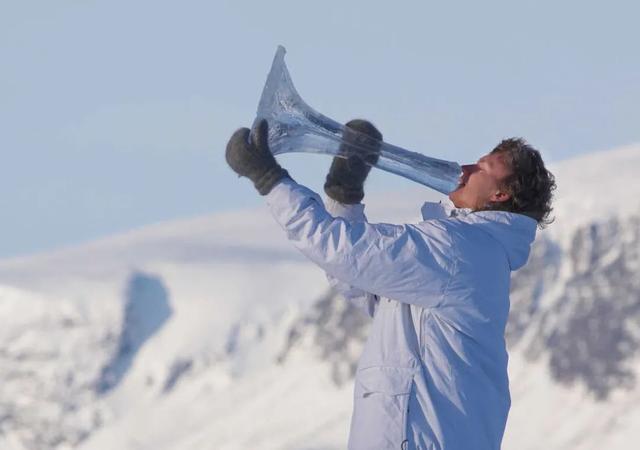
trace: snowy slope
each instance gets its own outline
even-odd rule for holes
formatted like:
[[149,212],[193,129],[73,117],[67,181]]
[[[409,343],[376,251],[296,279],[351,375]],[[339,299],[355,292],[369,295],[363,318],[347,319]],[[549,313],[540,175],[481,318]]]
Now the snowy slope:
[[[0,449],[286,449],[345,449],[351,409],[352,375],[369,323],[366,317],[329,291],[323,274],[291,247],[264,207],[148,227],[61,251],[0,262],[0,359]],[[559,184],[555,223],[539,235],[529,264],[514,276],[511,317],[508,330],[513,405],[505,438],[504,449],[628,449],[640,438],[640,392],[636,380],[640,373],[637,351],[640,341],[640,184],[633,176],[640,170],[640,147],[634,146],[568,160],[552,168]],[[417,221],[422,201],[437,198],[427,190],[418,189],[368,200],[367,211],[370,221]]]

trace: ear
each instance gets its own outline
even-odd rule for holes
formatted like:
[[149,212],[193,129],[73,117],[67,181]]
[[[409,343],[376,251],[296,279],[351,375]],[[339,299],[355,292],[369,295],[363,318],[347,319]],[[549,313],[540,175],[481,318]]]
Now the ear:
[[491,196],[489,200],[492,202],[503,202],[508,200],[512,197],[509,193],[502,190],[498,190]]

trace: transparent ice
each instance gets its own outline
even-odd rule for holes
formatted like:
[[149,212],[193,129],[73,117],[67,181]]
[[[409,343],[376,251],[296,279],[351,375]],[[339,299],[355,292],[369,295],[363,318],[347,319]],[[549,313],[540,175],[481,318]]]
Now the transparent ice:
[[[304,152],[346,157],[356,153],[362,157],[373,151],[378,142],[365,134],[354,132],[357,138],[340,149],[345,126],[315,111],[304,102],[295,89],[284,61],[285,48],[279,45],[259,103],[256,120],[265,119],[269,122],[269,146],[274,155],[291,152]],[[386,143],[382,141],[380,155],[374,167],[399,175],[446,194],[454,190],[458,186],[462,167],[457,163],[433,158]]]

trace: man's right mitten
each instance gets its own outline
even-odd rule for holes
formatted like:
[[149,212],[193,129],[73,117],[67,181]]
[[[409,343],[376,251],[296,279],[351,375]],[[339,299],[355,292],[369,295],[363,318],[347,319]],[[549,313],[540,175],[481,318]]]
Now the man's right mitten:
[[341,156],[334,157],[324,185],[325,193],[331,198],[343,204],[356,204],[361,202],[364,196],[363,186],[372,165],[376,163],[380,154],[380,145],[382,141],[382,134],[368,121],[357,119],[348,122],[345,126],[340,152]]

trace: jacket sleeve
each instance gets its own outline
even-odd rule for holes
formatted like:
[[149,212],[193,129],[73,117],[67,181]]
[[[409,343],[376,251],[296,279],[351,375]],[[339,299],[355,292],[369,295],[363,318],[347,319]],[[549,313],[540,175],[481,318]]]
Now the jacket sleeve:
[[[376,295],[350,285],[336,278],[328,273],[326,273],[330,286],[348,301],[371,317],[374,316],[376,308],[379,303],[379,297]],[[368,222],[364,212],[364,204],[343,204],[327,196],[324,202],[327,212],[334,217],[341,217],[350,222]]]
[[286,232],[289,240],[306,256],[332,276],[354,287],[379,296],[424,307],[434,307],[442,303],[447,286],[455,268],[455,259],[452,253],[451,240],[443,221],[425,221],[415,225],[409,224],[398,225],[381,223],[353,222],[329,214],[318,194],[286,177],[276,185],[266,197],[267,203],[273,216]]

